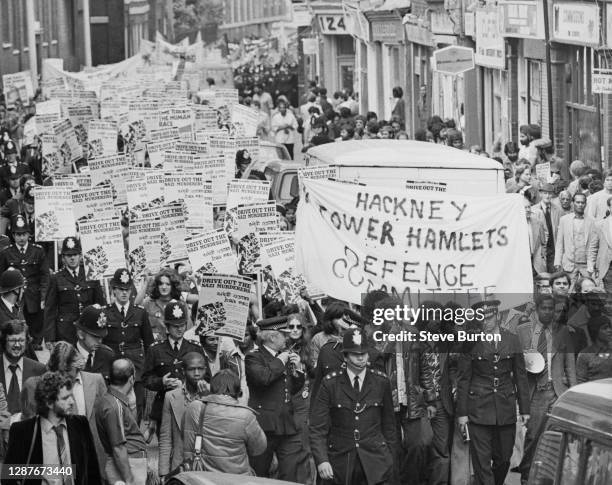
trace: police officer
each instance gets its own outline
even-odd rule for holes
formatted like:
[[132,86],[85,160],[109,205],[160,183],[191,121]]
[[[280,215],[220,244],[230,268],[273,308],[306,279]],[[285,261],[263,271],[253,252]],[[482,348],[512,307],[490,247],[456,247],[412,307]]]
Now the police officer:
[[84,308],[79,318],[75,323],[77,340],[76,347],[86,363],[83,370],[86,372],[101,374],[108,383],[111,365],[115,357],[114,351],[109,347],[103,344],[102,341],[108,334],[107,325],[107,319],[102,306],[95,304]]
[[149,348],[154,341],[152,332],[146,311],[141,307],[130,302],[133,285],[132,277],[126,268],[119,268],[115,272],[110,282],[115,302],[107,306],[106,312],[108,323],[108,333],[103,342],[113,350],[118,358],[129,358],[135,366],[135,380],[134,391],[136,395],[136,403],[139,422],[142,417],[142,413],[144,409],[144,389],[142,379],[145,357],[145,349]]
[[85,281],[85,271],[80,267],[81,259],[81,243],[73,237],[67,237],[62,241],[61,253],[63,264],[63,268],[51,277],[44,314],[44,328],[43,333],[45,341],[50,350],[54,342],[63,340],[75,344],[77,340],[76,330],[74,324],[79,318],[86,306],[95,304],[102,305],[106,304],[103,292],[99,281]]
[[[185,379],[182,360],[185,355],[191,352],[195,352],[205,355],[201,346],[194,344],[183,338],[188,320],[188,309],[185,303],[175,300],[170,300],[164,310],[164,322],[166,326],[167,334],[166,340],[155,344],[149,349],[145,361],[145,369],[143,375],[144,384],[147,389],[157,392],[152,407],[150,417],[156,424],[156,430],[159,435],[164,399],[166,391],[174,389],[182,385]],[[210,382],[211,374],[207,358],[205,356],[205,368],[204,381]]]
[[484,317],[482,330],[485,334],[497,336],[498,342],[489,342],[484,339],[469,343],[460,355],[457,379],[457,406],[456,413],[459,425],[465,440],[469,437],[469,442],[474,473],[477,485],[503,485],[508,471],[515,441],[517,398],[522,422],[529,420],[529,393],[523,353],[517,336],[500,329],[498,312],[499,300],[485,300],[472,305],[474,310],[480,309]]
[[[26,281],[21,272],[12,267],[0,274],[0,329],[10,321],[17,320],[24,320],[21,304],[24,291],[26,285]],[[33,360],[39,361],[31,341],[26,344],[26,349],[25,356]]]
[[11,223],[13,237],[15,242],[0,252],[0,273],[11,267],[20,270],[26,280],[27,284],[23,298],[23,314],[32,334],[36,349],[41,350],[43,319],[46,296],[49,284],[49,268],[45,252],[42,247],[29,241],[30,236],[28,227],[25,218],[21,215],[12,216]]
[[330,373],[324,379],[311,412],[310,433],[311,448],[320,477],[328,483],[347,485],[371,485],[387,483],[393,476],[393,459],[397,439],[390,381],[385,374],[367,367],[369,357],[365,334],[359,328],[352,328],[344,334],[342,348],[346,365],[344,369]]
[[286,339],[281,330],[287,328],[287,316],[266,319],[257,323],[260,329],[258,334],[261,344],[258,349],[247,353],[245,360],[245,369],[246,379],[249,390],[249,406],[258,412],[257,419],[267,438],[267,448],[263,454],[251,458],[251,465],[258,477],[267,477],[271,465],[273,454],[277,454],[279,479],[299,483],[309,483],[310,475],[308,452],[303,447],[300,430],[296,423],[293,410],[292,396],[301,390],[304,384],[305,377],[299,355],[286,350]]

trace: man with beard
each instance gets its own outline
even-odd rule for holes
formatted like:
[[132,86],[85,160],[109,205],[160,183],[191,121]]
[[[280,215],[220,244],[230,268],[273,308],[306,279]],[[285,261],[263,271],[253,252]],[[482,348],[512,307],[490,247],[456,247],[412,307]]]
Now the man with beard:
[[29,227],[24,216],[18,215],[12,218],[11,227],[15,243],[0,252],[0,272],[4,271],[11,267],[21,271],[27,282],[23,298],[24,302],[23,311],[24,317],[30,328],[34,339],[35,348],[41,350],[43,320],[46,295],[49,283],[49,268],[45,252],[41,246],[37,244],[30,243]]
[[77,338],[75,324],[86,306],[95,304],[102,305],[106,304],[103,292],[99,281],[86,281],[85,272],[80,266],[81,262],[81,244],[75,237],[66,237],[62,243],[61,254],[64,265],[62,269],[51,276],[45,306],[43,335],[48,348],[52,347],[53,342],[64,340],[75,345]]
[[[150,417],[155,424],[156,431],[159,435],[162,418],[162,409],[166,392],[174,389],[181,388],[185,378],[183,360],[184,356],[189,353],[199,353],[203,355],[203,351],[201,347],[190,342],[183,338],[186,328],[188,316],[187,306],[182,302],[172,299],[166,306],[164,312],[164,320],[167,331],[167,339],[154,345],[148,350],[144,367],[143,380],[146,388],[157,393],[153,402]],[[211,374],[206,358],[205,371],[203,378],[206,382],[210,382]]]
[[208,392],[202,392],[202,384],[206,384],[206,378],[209,371],[206,359],[200,352],[189,352],[181,357],[181,364],[185,378],[181,385],[165,393],[161,418],[161,427],[159,435],[159,475],[162,480],[169,474],[175,471],[183,463],[183,419],[186,408],[191,402],[204,396]]
[[527,160],[533,166],[535,165],[537,157],[537,148],[533,145],[533,141],[539,139],[541,136],[541,128],[537,125],[521,125],[519,129],[520,134],[519,138],[520,146],[518,158]]
[[365,336],[360,329],[350,329],[344,334],[342,349],[346,364],[345,368],[327,375],[323,381],[311,414],[310,435],[311,447],[319,475],[322,479],[334,484],[371,485],[386,483],[393,477],[393,459],[396,443],[396,431],[390,382],[384,373],[368,368],[368,350]]
[[[25,463],[29,465],[44,465],[53,467],[72,466],[71,484],[78,485],[102,483],[92,435],[86,417],[72,414],[72,410],[75,404],[71,377],[58,372],[46,372],[38,382],[35,392],[37,415],[29,419],[11,425],[7,454],[3,466],[4,470],[3,477],[10,477],[8,465],[17,465]],[[66,483],[62,474],[53,478],[47,477],[49,483]],[[2,481],[8,484],[16,484],[21,483],[20,479]]]

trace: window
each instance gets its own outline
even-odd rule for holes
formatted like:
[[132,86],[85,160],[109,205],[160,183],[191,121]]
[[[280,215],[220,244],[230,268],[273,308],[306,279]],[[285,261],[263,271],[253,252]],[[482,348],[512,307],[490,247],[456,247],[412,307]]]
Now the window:
[[566,439],[565,450],[563,456],[562,473],[560,483],[560,485],[577,485],[577,479],[579,474],[580,458],[583,447],[583,440],[575,435],[566,434]]
[[612,483],[612,449],[596,443],[591,443],[586,465],[586,470],[583,485],[606,485]]
[[11,8],[9,0],[0,0],[0,20],[1,22],[0,27],[1,31],[0,33],[3,44],[10,44],[12,39],[11,32]]
[[297,173],[295,172],[293,173],[285,174],[282,179],[279,196],[280,200],[283,201],[287,200],[289,201],[293,199],[292,192],[292,188],[297,181]]
[[527,95],[529,99],[528,108],[528,117],[529,123],[537,124],[541,124],[542,112],[542,65],[539,61],[527,60],[527,70],[528,80]]

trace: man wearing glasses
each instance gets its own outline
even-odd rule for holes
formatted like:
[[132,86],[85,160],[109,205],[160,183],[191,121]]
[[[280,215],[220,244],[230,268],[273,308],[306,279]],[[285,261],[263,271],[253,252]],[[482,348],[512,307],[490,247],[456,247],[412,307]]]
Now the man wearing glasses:
[[2,361],[2,372],[0,372],[0,382],[6,391],[6,399],[8,406],[8,411],[11,415],[11,422],[19,420],[22,409],[20,396],[23,383],[29,378],[33,376],[39,376],[45,373],[46,369],[44,365],[24,356],[28,337],[28,327],[24,320],[10,320],[5,325],[0,336],[0,344],[2,352],[0,358]]

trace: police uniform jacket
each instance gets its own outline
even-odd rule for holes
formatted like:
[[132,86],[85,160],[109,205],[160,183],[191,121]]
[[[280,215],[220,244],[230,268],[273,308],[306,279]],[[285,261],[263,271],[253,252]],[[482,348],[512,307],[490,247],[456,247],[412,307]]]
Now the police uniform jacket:
[[20,270],[27,281],[27,285],[23,295],[24,310],[30,313],[37,313],[40,309],[40,305],[41,301],[45,301],[48,288],[50,275],[49,268],[45,252],[40,245],[29,242],[24,256],[14,243],[7,248],[0,252],[0,274],[10,267]]
[[182,361],[183,357],[190,352],[196,352],[202,354],[205,358],[205,372],[204,379],[209,383],[211,378],[211,373],[208,361],[202,347],[186,340],[183,338],[177,354],[174,350],[168,340],[154,344],[149,349],[146,356],[143,377],[145,387],[153,391],[157,391],[152,407],[150,416],[152,420],[161,421],[164,399],[166,391],[163,385],[163,376],[169,373],[171,378],[178,378],[184,383],[185,379]]
[[20,320],[24,320],[24,317],[21,305],[17,304],[13,306],[12,310],[6,305],[0,295],[0,326],[1,326],[8,321],[17,319]]
[[141,381],[144,367],[145,355],[145,349],[149,349],[154,340],[146,311],[141,307],[130,302],[125,319],[122,315],[115,303],[106,306],[107,325],[108,335],[104,338],[103,343],[109,346],[115,353],[117,358],[129,358],[134,364],[136,371],[135,381]]
[[107,383],[109,379],[111,365],[115,357],[115,352],[109,347],[107,345],[101,344],[94,353],[91,366],[85,366],[84,371],[94,373],[98,373],[102,375]]
[[529,387],[526,373],[523,353],[517,336],[506,332],[501,331],[502,338],[496,349],[493,342],[478,341],[464,351],[459,358],[457,382],[457,416],[467,416],[471,422],[482,425],[508,425],[516,423],[516,405],[518,400],[520,414],[529,414]]
[[51,276],[45,306],[44,326],[43,333],[46,342],[53,342],[62,340],[72,343],[76,343],[76,329],[73,323],[79,319],[82,311],[86,306],[96,304],[105,305],[105,298],[100,283],[96,281],[85,281],[85,272],[80,267],[77,279],[65,267]]
[[[342,350],[342,342],[336,341],[330,341],[322,346],[317,361],[317,365],[314,371],[314,377],[312,386],[311,403],[311,408],[314,403],[323,379],[326,375],[332,372],[341,370],[345,365]],[[385,371],[384,356],[378,350],[370,348],[368,365],[372,368],[382,371]]]
[[336,483],[351,484],[352,472],[358,457],[366,474],[368,484],[379,484],[391,478],[396,442],[395,418],[390,383],[385,374],[370,368],[366,373],[360,392],[355,391],[346,370],[333,372],[324,378],[312,410],[310,422],[310,441],[312,453],[317,465],[328,461],[332,466]]
[[260,346],[258,349],[248,352],[245,358],[245,371],[247,383],[249,390],[249,407],[258,412],[258,421],[264,432],[279,435],[288,435],[295,434],[299,431],[295,421],[293,410],[292,396],[300,390],[304,384],[305,378],[304,373],[298,371],[296,376],[290,374],[284,364],[267,350],[264,346]]

